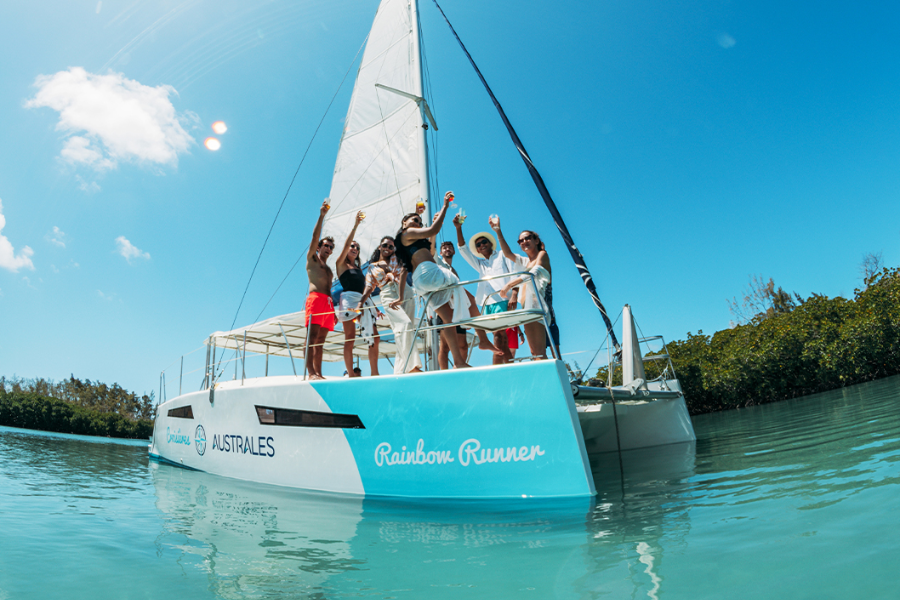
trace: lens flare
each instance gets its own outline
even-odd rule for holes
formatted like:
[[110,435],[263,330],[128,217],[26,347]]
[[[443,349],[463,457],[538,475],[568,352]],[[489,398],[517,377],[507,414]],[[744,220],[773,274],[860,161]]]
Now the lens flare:
[[221,135],[225,133],[228,129],[226,125],[223,121],[217,121],[212,124],[212,129],[216,134]]
[[206,148],[212,151],[218,151],[221,147],[221,142],[217,139],[213,137],[209,137],[203,142]]

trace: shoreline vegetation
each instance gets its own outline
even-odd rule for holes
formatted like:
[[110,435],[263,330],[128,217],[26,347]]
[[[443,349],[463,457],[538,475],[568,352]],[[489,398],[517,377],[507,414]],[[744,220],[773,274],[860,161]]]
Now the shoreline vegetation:
[[[755,279],[745,302],[754,294],[765,301],[756,305],[761,309],[745,323],[710,335],[687,333],[687,339],[668,343],[667,347],[683,389],[688,409],[692,415],[746,407],[795,398],[900,374],[900,268],[886,268],[865,278],[865,288],[855,290],[853,299],[814,294],[805,299],[775,289],[771,279],[767,284]],[[648,380],[658,376],[663,365],[657,361],[645,363]],[[607,382],[608,368],[602,367],[595,376],[601,381]],[[613,385],[621,384],[621,367],[617,367],[613,379]]]
[[147,439],[152,435],[155,404],[153,392],[139,396],[122,388],[117,384],[109,386],[103,383],[77,379],[72,377],[57,383],[51,380],[0,377],[0,425],[54,432],[131,439]]
[[[683,389],[689,413],[693,415],[752,406],[805,396],[900,374],[900,268],[884,269],[866,278],[864,289],[854,291],[854,299],[813,294],[806,299],[775,289],[772,281],[755,280],[742,308],[762,308],[744,323],[711,335],[687,333],[687,339],[670,342],[667,347]],[[60,381],[0,377],[0,425],[65,433],[135,439],[149,438],[153,431],[154,393],[139,396],[118,386],[71,378]],[[645,363],[648,380],[660,375],[663,364],[659,361]],[[588,385],[607,381],[608,367],[601,367]],[[613,385],[621,385],[621,366],[613,372]],[[755,294],[758,303],[746,302]]]

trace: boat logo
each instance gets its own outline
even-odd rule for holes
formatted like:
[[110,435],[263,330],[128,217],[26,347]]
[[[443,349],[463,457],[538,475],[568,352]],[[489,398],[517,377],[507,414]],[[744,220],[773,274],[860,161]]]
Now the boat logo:
[[206,443],[205,430],[202,425],[198,425],[196,429],[195,436],[196,449],[199,455],[204,455],[206,448]]

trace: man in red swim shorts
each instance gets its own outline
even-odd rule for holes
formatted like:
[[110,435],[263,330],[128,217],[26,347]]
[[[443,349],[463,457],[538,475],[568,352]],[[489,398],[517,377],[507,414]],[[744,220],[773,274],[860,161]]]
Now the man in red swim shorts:
[[311,380],[325,379],[322,373],[323,345],[329,331],[333,331],[336,323],[333,303],[330,293],[333,274],[326,262],[334,249],[334,240],[330,236],[319,240],[325,216],[330,206],[327,198],[322,205],[308,250],[306,268],[310,284],[309,292],[305,307],[306,323],[308,330],[309,351],[306,360],[307,369]]

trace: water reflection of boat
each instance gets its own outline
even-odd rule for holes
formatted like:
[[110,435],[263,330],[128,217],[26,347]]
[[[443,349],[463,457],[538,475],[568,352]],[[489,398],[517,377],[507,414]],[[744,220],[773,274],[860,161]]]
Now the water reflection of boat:
[[618,464],[609,453],[591,456],[591,464],[598,492],[598,502],[591,517],[593,542],[587,552],[591,565],[578,585],[616,597],[645,597],[655,600],[664,596],[667,581],[663,571],[666,553],[680,553],[686,550],[686,538],[690,530],[690,496],[691,478],[695,475],[696,445],[694,441],[657,447],[625,451],[621,453],[623,479]]
[[579,577],[585,561],[572,559],[573,553],[584,554],[588,519],[594,505],[592,498],[534,500],[513,506],[499,501],[392,501],[316,495],[286,488],[250,483],[187,470],[165,468],[151,463],[157,508],[164,514],[165,530],[156,543],[180,548],[186,560],[207,573],[212,591],[222,597],[320,594],[323,598],[344,594],[397,592],[401,589],[429,592],[430,598],[459,593],[459,588],[478,587],[479,597],[491,597],[490,591],[508,593],[512,585],[550,591],[557,582],[547,580],[547,572],[555,572],[566,581]]
[[606,460],[596,463],[597,498],[535,499],[513,503],[506,501],[405,501],[318,495],[151,464],[158,509],[164,514],[164,532],[156,543],[181,549],[187,562],[207,573],[210,589],[222,598],[320,595],[330,597],[361,594],[383,596],[413,593],[409,597],[449,598],[464,593],[481,598],[506,597],[513,593],[537,597],[580,598],[603,595],[657,598],[666,590],[662,569],[666,552],[676,550],[691,526],[685,499],[694,462],[692,443],[623,453],[626,475],[625,498],[615,496],[621,490],[617,475],[603,471]]
[[290,489],[233,480],[198,472],[167,468],[151,463],[157,508],[164,514],[164,531],[156,543],[179,548],[189,564],[192,558],[199,569],[206,571],[212,589],[219,598],[242,598],[286,591],[316,593],[333,576],[358,569],[360,561],[353,558],[350,545],[362,516],[362,500],[358,498],[302,494]]

